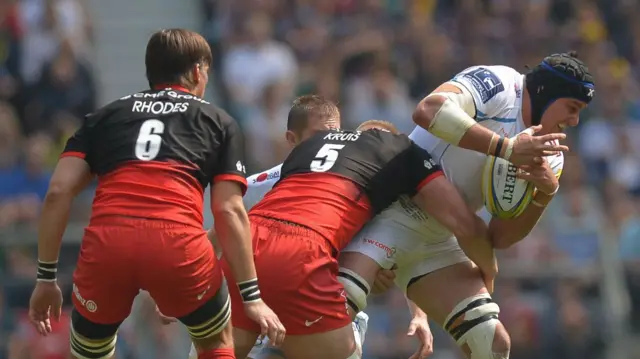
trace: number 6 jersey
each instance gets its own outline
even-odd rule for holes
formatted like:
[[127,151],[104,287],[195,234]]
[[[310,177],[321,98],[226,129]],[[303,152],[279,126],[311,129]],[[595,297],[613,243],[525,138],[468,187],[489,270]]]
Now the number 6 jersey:
[[172,87],[159,90],[146,91],[124,97],[87,116],[82,126],[68,141],[62,156],[74,156],[84,159],[99,180],[93,207],[92,218],[117,215],[166,220],[201,227],[203,223],[203,194],[207,184],[222,180],[237,181],[246,190],[244,162],[244,142],[242,134],[235,120],[222,110],[178,87]]
[[401,195],[414,195],[432,179],[443,174],[428,153],[416,145],[405,135],[398,135],[385,131],[373,129],[361,132],[321,131],[295,147],[282,165],[280,179],[261,201],[252,208],[249,214],[295,223],[309,228],[326,237],[337,251],[345,247],[357,231],[375,215],[389,206]]

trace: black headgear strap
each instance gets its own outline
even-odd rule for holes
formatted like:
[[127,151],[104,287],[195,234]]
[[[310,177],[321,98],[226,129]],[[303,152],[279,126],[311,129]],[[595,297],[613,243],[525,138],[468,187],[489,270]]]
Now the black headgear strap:
[[581,65],[584,74],[589,75],[584,79],[579,79],[574,76],[557,69],[550,65],[545,59],[529,73],[526,76],[526,85],[531,101],[531,114],[532,124],[536,125],[540,124],[542,116],[545,111],[552,103],[561,98],[571,98],[589,104],[595,94],[595,86],[591,76],[585,66]]

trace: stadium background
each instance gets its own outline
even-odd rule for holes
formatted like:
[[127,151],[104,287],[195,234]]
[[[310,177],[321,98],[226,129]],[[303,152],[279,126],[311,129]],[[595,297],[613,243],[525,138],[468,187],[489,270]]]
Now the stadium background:
[[[597,78],[598,94],[577,128],[570,131],[572,153],[568,154],[561,189],[544,219],[527,240],[500,255],[502,264],[496,297],[502,308],[501,318],[512,335],[512,359],[640,358],[637,336],[640,327],[640,221],[637,197],[640,193],[640,141],[640,98],[637,68],[640,58],[640,3],[633,0],[487,0],[483,1],[369,0],[0,0],[0,359],[53,359],[39,350],[68,344],[64,325],[49,339],[38,338],[23,317],[35,279],[35,221],[51,170],[67,136],[72,133],[85,113],[122,95],[144,88],[143,53],[147,36],[157,28],[183,26],[200,31],[211,41],[215,59],[208,97],[224,105],[244,126],[249,145],[250,173],[276,165],[288,152],[282,136],[290,100],[297,94],[316,92],[340,102],[344,128],[372,118],[390,120],[405,132],[412,128],[410,116],[416,102],[433,88],[470,64],[506,64],[522,70],[552,52],[577,49]],[[185,358],[188,341],[179,325],[160,326],[147,299],[140,297],[120,332],[118,359]],[[365,349],[365,359],[408,358],[416,344],[404,336],[409,317],[404,300],[397,290],[372,299],[367,311],[371,316]],[[63,245],[61,282],[69,304],[70,280],[81,234],[88,217],[92,190],[78,198]],[[454,345],[434,326],[436,359],[457,358]]]

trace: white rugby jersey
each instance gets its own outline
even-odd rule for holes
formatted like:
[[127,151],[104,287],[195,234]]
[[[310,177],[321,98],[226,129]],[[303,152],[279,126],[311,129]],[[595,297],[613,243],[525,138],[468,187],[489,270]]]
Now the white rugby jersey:
[[243,199],[244,206],[248,210],[256,204],[263,198],[265,194],[271,190],[280,177],[282,163],[270,169],[253,175],[247,178],[248,187]]
[[[467,89],[473,96],[476,108],[476,121],[481,125],[505,137],[512,137],[526,128],[521,115],[524,75],[509,67],[503,66],[473,66],[456,75],[449,83]],[[429,152],[436,162],[440,163],[447,177],[455,186],[472,209],[477,212],[483,207],[482,186],[482,170],[488,155],[456,147],[433,135],[418,125],[409,136],[414,142]],[[421,232],[428,241],[447,240],[452,235],[444,227],[421,211],[409,198],[402,198],[379,216],[391,219],[390,223]],[[558,177],[561,173],[564,161],[563,154],[548,157],[549,163]]]

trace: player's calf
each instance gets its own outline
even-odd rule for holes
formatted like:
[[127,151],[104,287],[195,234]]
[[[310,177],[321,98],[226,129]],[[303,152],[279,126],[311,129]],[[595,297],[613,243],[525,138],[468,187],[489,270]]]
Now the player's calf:
[[114,355],[117,338],[116,333],[121,322],[110,324],[100,324],[89,321],[74,309],[72,313],[72,320],[70,334],[70,349],[72,358],[77,359],[106,359],[110,358]]

